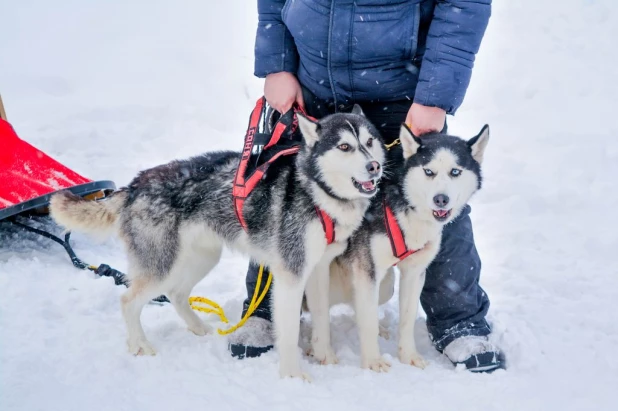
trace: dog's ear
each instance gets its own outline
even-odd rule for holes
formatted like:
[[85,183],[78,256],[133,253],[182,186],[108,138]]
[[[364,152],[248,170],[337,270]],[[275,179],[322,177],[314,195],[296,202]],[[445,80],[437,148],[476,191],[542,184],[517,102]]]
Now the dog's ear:
[[479,134],[472,138],[467,142],[471,149],[472,156],[480,165],[483,161],[484,153],[489,139],[489,127],[486,123],[482,129]]
[[300,113],[297,113],[298,122],[301,133],[306,143],[309,147],[313,147],[319,139],[319,132],[320,126],[318,123],[311,120],[307,117]]
[[404,159],[408,159],[415,154],[422,144],[421,139],[415,136],[411,130],[406,124],[402,124],[399,139],[403,148],[403,155]]
[[353,114],[360,115],[364,117],[365,117],[365,115],[362,109],[359,104],[354,104],[353,108],[351,113]]

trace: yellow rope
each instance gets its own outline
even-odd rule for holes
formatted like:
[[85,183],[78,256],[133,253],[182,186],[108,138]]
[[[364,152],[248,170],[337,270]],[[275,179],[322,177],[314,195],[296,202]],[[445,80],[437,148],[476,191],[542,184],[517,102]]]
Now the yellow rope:
[[[239,328],[243,326],[248,319],[254,312],[264,299],[272,281],[272,273],[269,272],[269,275],[264,289],[258,299],[258,294],[261,284],[264,266],[260,264],[255,290],[253,296],[247,311],[239,323],[226,330],[218,329],[218,333],[221,335],[231,334]],[[206,298],[200,297],[190,297],[189,302],[192,309],[208,313],[213,313],[218,315],[223,323],[228,323],[229,322],[222,307],[215,302]],[[203,307],[196,304],[199,303],[209,305],[214,308]]]
[[[190,297],[189,302],[192,309],[203,312],[217,314],[220,318],[222,322],[227,323],[229,322],[226,316],[222,307],[215,302],[206,298],[202,297]],[[212,306],[212,308],[203,307],[197,304],[199,303]]]

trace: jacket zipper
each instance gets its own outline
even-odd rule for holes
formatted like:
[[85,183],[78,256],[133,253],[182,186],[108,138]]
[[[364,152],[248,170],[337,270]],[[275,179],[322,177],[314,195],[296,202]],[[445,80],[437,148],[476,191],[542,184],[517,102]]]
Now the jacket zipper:
[[334,12],[335,0],[331,0],[331,6],[329,24],[328,44],[327,51],[327,69],[331,91],[333,95],[334,102],[335,108],[335,112],[339,111],[338,110],[337,97],[335,90],[334,83],[332,75],[331,60],[331,52],[332,34],[333,28]]

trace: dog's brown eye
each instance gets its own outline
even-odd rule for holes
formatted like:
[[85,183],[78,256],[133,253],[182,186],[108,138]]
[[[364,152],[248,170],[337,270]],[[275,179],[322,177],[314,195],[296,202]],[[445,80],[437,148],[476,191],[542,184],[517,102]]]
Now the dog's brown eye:
[[434,176],[434,175],[433,171],[432,171],[428,169],[424,169],[424,171],[427,177],[428,176]]
[[450,171],[450,175],[454,177],[457,177],[461,175],[461,170],[455,168]]
[[369,138],[366,144],[368,148],[369,147],[372,147],[373,143],[373,139],[371,138]]
[[338,146],[339,149],[343,151],[348,151],[350,150],[350,146],[347,144],[342,144]]

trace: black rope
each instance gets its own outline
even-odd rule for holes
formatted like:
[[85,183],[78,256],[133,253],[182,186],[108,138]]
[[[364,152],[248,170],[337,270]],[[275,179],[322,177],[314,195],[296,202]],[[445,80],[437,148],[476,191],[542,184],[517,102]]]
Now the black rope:
[[80,269],[90,269],[90,265],[87,264],[78,258],[69,243],[70,236],[70,232],[65,235],[64,241],[58,237],[52,234],[47,232],[27,225],[14,220],[9,220],[9,222],[21,227],[26,230],[38,234],[55,242],[63,246],[66,251],[69,255],[74,266]]
[[[108,266],[110,265],[102,264],[97,267],[88,264],[78,258],[70,244],[70,232],[66,233],[64,240],[50,233],[19,222],[13,219],[9,219],[8,221],[26,230],[40,235],[62,245],[69,256],[73,265],[78,269],[89,270],[100,276],[110,277],[113,278],[116,285],[123,285],[128,288],[130,286],[130,282],[126,275],[119,271]],[[161,303],[170,301],[166,296],[162,295],[152,300]]]

